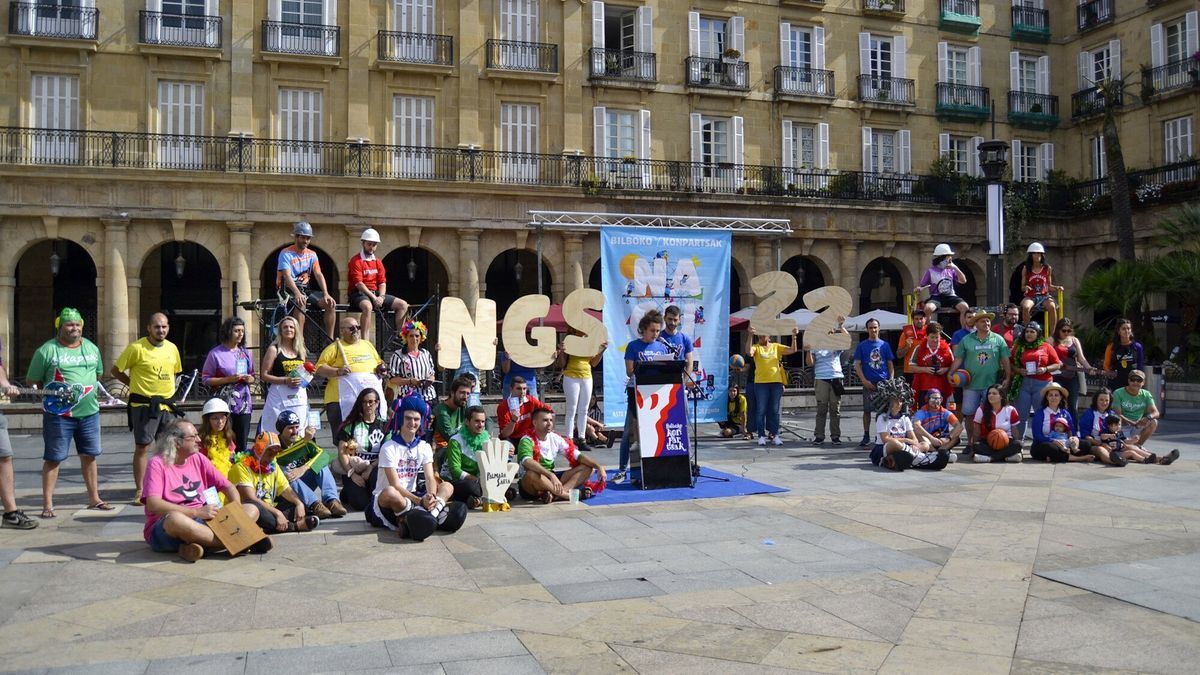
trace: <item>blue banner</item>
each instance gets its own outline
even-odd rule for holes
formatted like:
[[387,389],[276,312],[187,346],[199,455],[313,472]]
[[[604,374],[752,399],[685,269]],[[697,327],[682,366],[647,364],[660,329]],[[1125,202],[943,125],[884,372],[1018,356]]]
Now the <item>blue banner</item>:
[[609,336],[609,346],[604,355],[604,423],[608,426],[624,425],[627,407],[626,396],[625,346],[637,338],[637,324],[648,310],[663,310],[672,303],[683,310],[680,331],[693,340],[694,375],[698,386],[689,393],[689,415],[692,397],[697,398],[697,422],[723,422],[727,417],[729,313],[729,279],[731,259],[731,233],[671,229],[606,227],[601,230],[602,289],[606,298],[603,317]]

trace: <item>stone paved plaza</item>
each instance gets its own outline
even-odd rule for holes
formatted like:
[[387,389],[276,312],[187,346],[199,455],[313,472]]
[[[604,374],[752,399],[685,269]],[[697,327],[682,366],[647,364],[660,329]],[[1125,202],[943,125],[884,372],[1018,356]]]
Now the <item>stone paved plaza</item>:
[[[219,554],[192,564],[151,552],[141,539],[142,509],[126,505],[111,514],[85,510],[76,459],[64,464],[55,519],[30,532],[0,531],[0,669],[31,672],[196,673],[407,672],[418,673],[637,672],[729,673],[771,671],[834,672],[1196,672],[1200,656],[1200,413],[1172,411],[1152,449],[1180,448],[1184,458],[1171,467],[959,463],[938,474],[875,470],[857,448],[815,448],[791,437],[805,432],[805,418],[789,417],[789,444],[767,449],[704,437],[704,465],[790,489],[780,494],[601,507],[517,505],[509,514],[472,514],[462,532],[416,544],[370,529],[358,514],[324,523],[317,532],[274,537],[274,552],[231,559]],[[129,501],[130,435],[106,432],[101,469],[103,495],[115,504]],[[33,517],[39,510],[40,437],[16,435],[19,503]],[[615,449],[596,452],[602,462],[614,462]],[[854,413],[846,414],[845,429],[858,429]]]

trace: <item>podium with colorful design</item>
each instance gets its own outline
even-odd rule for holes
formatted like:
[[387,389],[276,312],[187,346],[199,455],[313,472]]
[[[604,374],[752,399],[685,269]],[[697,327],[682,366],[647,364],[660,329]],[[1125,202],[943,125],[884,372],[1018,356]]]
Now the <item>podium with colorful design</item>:
[[694,480],[687,425],[689,420],[688,402],[684,380],[684,362],[676,360],[663,361],[642,361],[633,363],[637,384],[635,388],[641,467],[642,489],[653,489],[694,486]]

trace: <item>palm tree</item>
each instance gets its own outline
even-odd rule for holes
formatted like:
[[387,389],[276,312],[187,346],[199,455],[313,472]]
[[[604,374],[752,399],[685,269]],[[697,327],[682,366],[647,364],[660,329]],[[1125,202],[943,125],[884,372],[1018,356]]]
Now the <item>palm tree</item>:
[[1108,267],[1089,274],[1082,279],[1076,291],[1076,298],[1081,307],[1094,310],[1113,310],[1126,317],[1141,317],[1147,294],[1156,289],[1149,271],[1149,265],[1136,261],[1122,260]]
[[1120,261],[1134,261],[1136,256],[1132,219],[1132,207],[1128,177],[1116,121],[1116,109],[1124,103],[1126,79],[1118,78],[1109,78],[1096,83],[1096,88],[1103,100],[1103,120],[1102,127],[1111,199],[1111,220],[1117,239]]

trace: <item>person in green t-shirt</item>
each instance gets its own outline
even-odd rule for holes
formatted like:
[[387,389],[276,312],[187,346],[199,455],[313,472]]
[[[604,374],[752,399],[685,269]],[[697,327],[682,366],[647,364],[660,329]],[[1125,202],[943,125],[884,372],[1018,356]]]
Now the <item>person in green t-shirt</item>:
[[56,518],[53,496],[60,465],[68,456],[70,444],[74,440],[88,497],[89,509],[110,510],[114,508],[101,499],[98,489],[98,470],[94,461],[101,453],[101,431],[97,398],[98,378],[103,371],[101,354],[96,345],[82,336],[84,319],[77,309],[66,307],[55,320],[57,336],[41,345],[35,352],[25,378],[32,387],[68,387],[71,395],[66,398],[47,396],[43,399],[43,430],[44,450],[42,476],[44,506],[41,518]]
[[1137,446],[1142,447],[1153,435],[1157,429],[1160,413],[1157,408],[1152,394],[1144,389],[1145,374],[1142,370],[1134,369],[1129,372],[1127,385],[1113,392],[1112,410],[1119,415],[1126,426],[1123,435]]
[[445,449],[445,462],[441,473],[454,487],[453,500],[462,502],[472,509],[478,508],[482,503],[482,490],[479,480],[479,467],[476,460],[476,452],[484,449],[490,437],[486,427],[486,410],[481,406],[473,406],[465,409],[465,421],[457,433],[450,438]]
[[[990,330],[995,314],[974,307],[975,321],[975,331],[964,336],[954,349],[954,361],[949,371],[953,374],[963,367],[970,376],[970,383],[963,387],[962,419],[972,419],[988,388],[999,382],[1002,391],[1007,391],[1011,380],[1010,350],[1006,341],[999,335]],[[975,425],[968,425],[968,446],[977,441]]]
[[435,466],[441,467],[448,442],[458,432],[465,422],[465,413],[468,399],[473,389],[474,383],[470,378],[464,375],[456,377],[451,383],[447,398],[438,402],[434,408],[433,439]]

